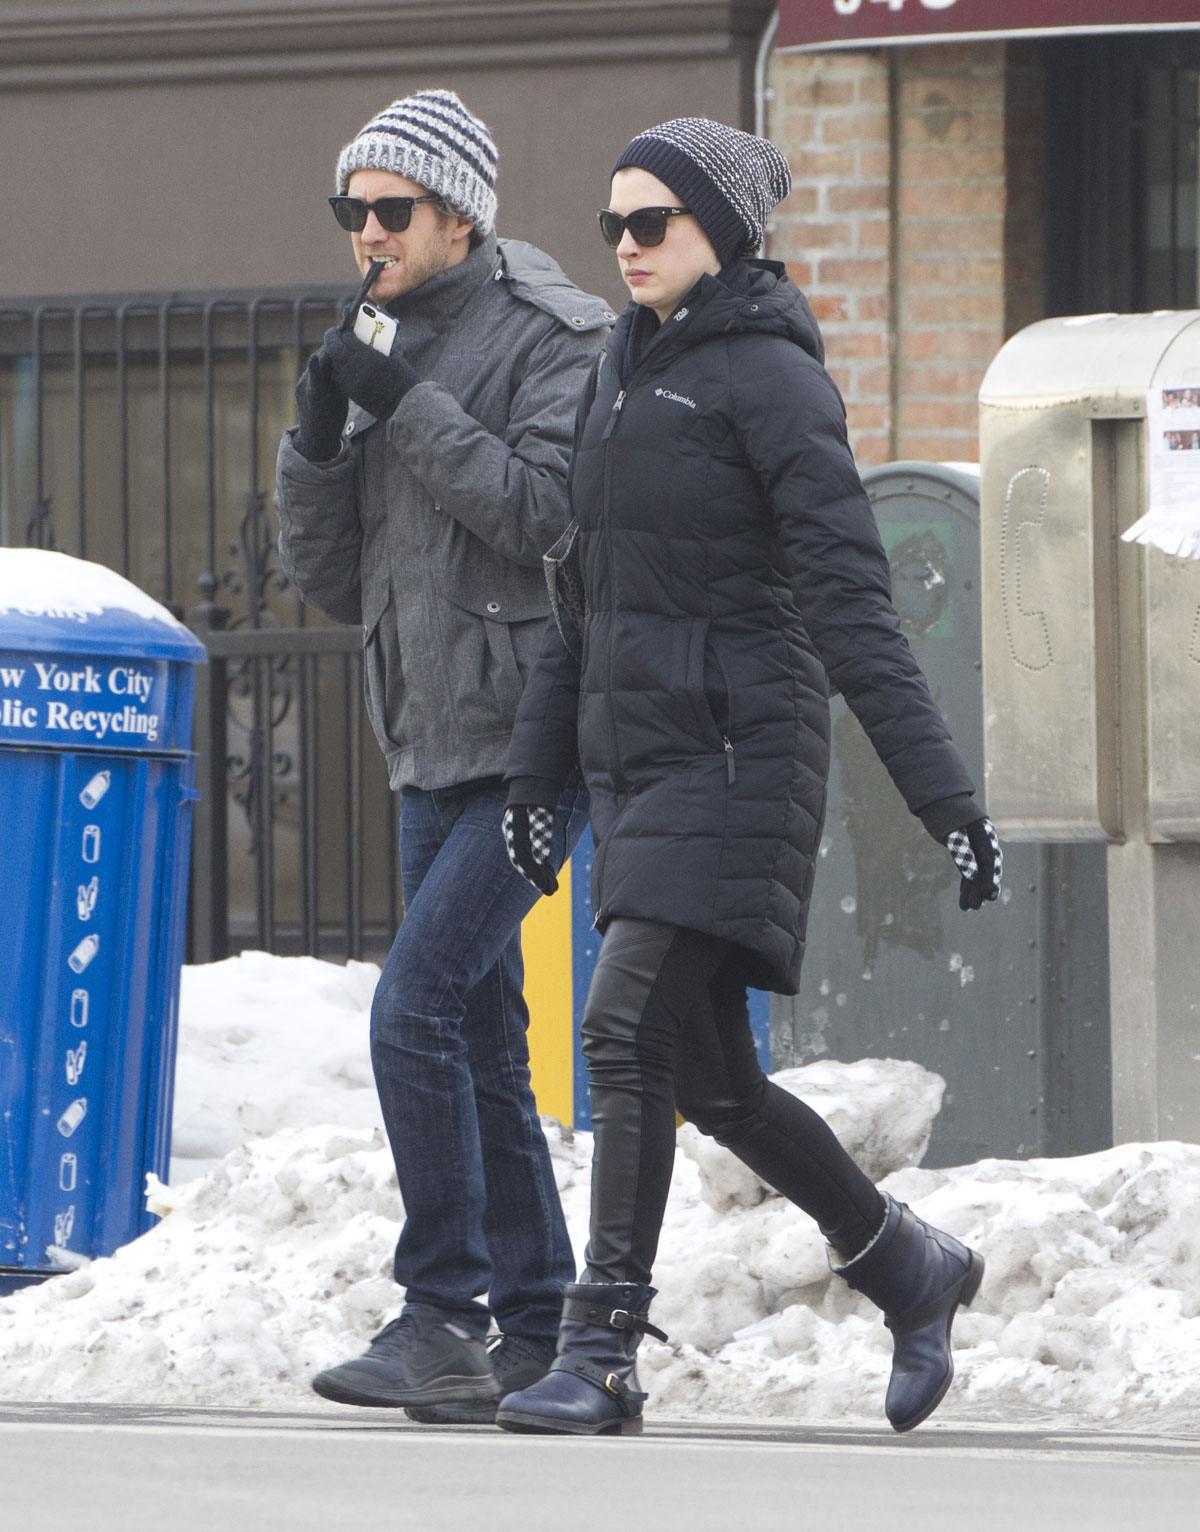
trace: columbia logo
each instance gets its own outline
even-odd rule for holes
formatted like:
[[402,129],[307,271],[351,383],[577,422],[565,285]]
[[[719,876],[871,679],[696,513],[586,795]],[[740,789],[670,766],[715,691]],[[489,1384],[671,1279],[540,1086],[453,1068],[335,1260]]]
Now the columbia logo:
[[655,395],[662,398],[685,405],[687,407],[694,410],[696,407],[695,401],[690,398],[678,394],[660,387],[655,389]]

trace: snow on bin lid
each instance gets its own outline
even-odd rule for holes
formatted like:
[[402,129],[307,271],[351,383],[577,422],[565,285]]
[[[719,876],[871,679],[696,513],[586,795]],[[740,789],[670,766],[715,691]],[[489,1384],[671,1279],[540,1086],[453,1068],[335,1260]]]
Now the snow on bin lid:
[[136,585],[105,566],[53,551],[22,548],[0,548],[0,647],[147,655],[200,662],[206,657],[204,647],[183,623]]

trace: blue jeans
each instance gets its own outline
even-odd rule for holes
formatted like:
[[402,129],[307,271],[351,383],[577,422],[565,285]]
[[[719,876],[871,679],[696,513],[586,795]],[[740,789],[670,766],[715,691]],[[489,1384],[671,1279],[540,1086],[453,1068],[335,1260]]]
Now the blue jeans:
[[[540,896],[508,860],[501,826],[507,790],[497,777],[437,790],[403,789],[399,844],[406,912],[377,985],[371,1016],[371,1060],[407,1217],[395,1251],[394,1279],[406,1289],[406,1301],[440,1308],[479,1338],[488,1330],[489,1310],[477,1298],[487,1292],[491,1312],[503,1332],[553,1344],[559,1323],[563,1285],[575,1279],[572,1251],[530,1082],[519,924]],[[577,776],[565,790],[556,815],[552,859],[558,868],[576,845],[587,818],[587,794]]]

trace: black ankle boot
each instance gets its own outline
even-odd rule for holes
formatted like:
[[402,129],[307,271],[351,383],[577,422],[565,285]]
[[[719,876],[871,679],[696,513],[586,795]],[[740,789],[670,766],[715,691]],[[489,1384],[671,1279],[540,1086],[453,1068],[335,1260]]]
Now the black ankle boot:
[[571,1284],[565,1288],[557,1356],[546,1376],[528,1388],[505,1396],[497,1412],[496,1423],[506,1430],[531,1433],[636,1434],[642,1431],[642,1404],[646,1396],[637,1387],[635,1356],[643,1332],[664,1341],[668,1338],[648,1321],[647,1310],[656,1290],[644,1284]]
[[888,1210],[883,1226],[865,1250],[842,1266],[839,1253],[830,1246],[830,1268],[884,1311],[886,1325],[893,1333],[893,1365],[885,1404],[887,1419],[898,1433],[910,1430],[927,1418],[944,1398],[954,1374],[950,1331],[958,1304],[969,1305],[979,1290],[984,1271],[984,1259],[954,1237],[925,1223],[903,1204],[884,1194]]

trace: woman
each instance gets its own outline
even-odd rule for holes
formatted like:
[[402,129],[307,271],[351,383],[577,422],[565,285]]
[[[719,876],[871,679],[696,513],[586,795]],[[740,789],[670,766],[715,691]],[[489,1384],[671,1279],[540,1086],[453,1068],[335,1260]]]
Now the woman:
[[822,343],[807,303],[778,264],[754,260],[768,212],[791,188],[785,159],[769,142],[704,119],[680,119],[640,134],[618,159],[601,225],[631,293],[581,410],[571,473],[583,635],[565,617],[572,582],[559,582],[557,614],[523,696],[508,764],[506,831],[515,865],[547,893],[553,889],[543,833],[578,754],[590,790],[595,843],[592,902],[604,938],[582,1021],[595,1137],[590,1238],[582,1282],[567,1288],[557,1358],[544,1380],[503,1400],[496,1420],[510,1430],[591,1433],[642,1429],[633,1360],[654,1291],[649,1283],[672,1170],[676,1108],[819,1222],[836,1272],[882,1307],[896,1338],[886,1412],[896,1430],[912,1429],[937,1406],[951,1380],[950,1328],[956,1307],[973,1299],[983,1274],[982,1258],[876,1189],[813,1110],[768,1081],[757,1064],[746,1009],[746,985],[796,993],[829,767],[829,683],[841,689],[914,814],[956,855],[964,910],[999,894],[1000,849],[891,607],[888,562],[848,447],[842,401],[822,365]]

